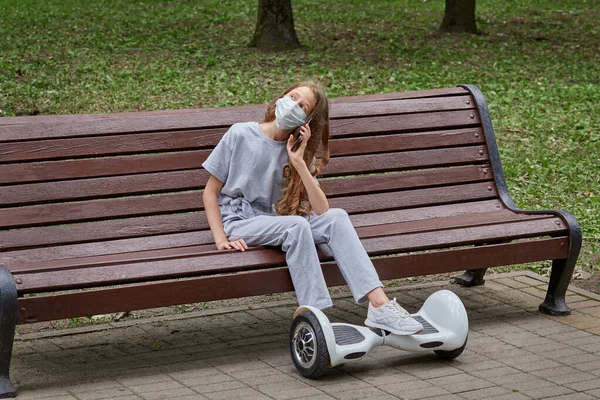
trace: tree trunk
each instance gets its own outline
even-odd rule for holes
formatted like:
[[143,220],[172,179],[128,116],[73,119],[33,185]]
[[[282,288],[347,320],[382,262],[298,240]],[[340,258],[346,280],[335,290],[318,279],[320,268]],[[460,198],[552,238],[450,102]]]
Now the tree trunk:
[[445,13],[443,21],[440,27],[440,32],[470,33],[477,34],[477,29],[475,15],[475,6],[476,0],[446,0]]
[[298,48],[300,44],[296,35],[294,27],[292,11],[291,0],[259,0],[258,13],[258,17],[255,32],[249,46],[261,49],[278,51],[283,50],[290,50]]

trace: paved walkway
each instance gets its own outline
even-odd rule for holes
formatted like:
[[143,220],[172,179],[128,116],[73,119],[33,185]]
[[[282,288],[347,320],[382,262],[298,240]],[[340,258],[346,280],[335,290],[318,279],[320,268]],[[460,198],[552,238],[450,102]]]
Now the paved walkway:
[[[325,378],[315,381],[302,378],[293,367],[287,348],[288,330],[296,304],[289,301],[183,314],[145,320],[127,321],[75,330],[76,334],[68,334],[64,331],[20,335],[15,345],[11,378],[20,390],[19,399],[89,400],[110,398],[131,399],[307,399],[479,399],[600,399],[600,296],[572,287],[567,299],[574,312],[569,317],[551,317],[540,314],[537,310],[548,280],[528,271],[505,275],[489,275],[484,287],[464,288],[444,282],[405,287],[390,293],[411,311],[416,311],[428,295],[444,287],[457,293],[465,303],[470,319],[470,336],[466,351],[455,361],[441,361],[431,353],[409,353],[386,347],[377,348],[364,360],[335,369]],[[347,293],[334,298],[335,307],[327,313],[331,320],[362,324],[367,310],[354,304]]]

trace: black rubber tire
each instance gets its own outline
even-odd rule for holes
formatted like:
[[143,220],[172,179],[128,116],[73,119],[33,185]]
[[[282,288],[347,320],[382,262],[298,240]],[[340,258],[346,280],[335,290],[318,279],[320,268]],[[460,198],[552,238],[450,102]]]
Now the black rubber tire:
[[[316,379],[324,375],[330,367],[330,357],[328,351],[324,334],[321,326],[315,315],[309,311],[305,311],[298,315],[293,321],[290,328],[289,341],[290,354],[294,365],[300,374],[305,377],[311,379]],[[314,356],[314,361],[307,367],[302,365],[297,358],[295,350],[295,334],[297,327],[302,324],[306,324],[310,326],[314,332],[315,337],[314,342],[316,349]]]
[[434,350],[434,353],[440,358],[446,360],[452,360],[456,358],[462,354],[466,347],[468,336],[465,340],[464,344],[460,347],[456,349],[448,351],[440,350]]

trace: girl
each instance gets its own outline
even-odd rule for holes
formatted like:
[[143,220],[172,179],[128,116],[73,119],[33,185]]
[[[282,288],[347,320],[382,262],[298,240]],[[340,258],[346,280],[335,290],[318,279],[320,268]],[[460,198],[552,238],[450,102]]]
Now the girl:
[[[382,283],[347,214],[343,209],[329,208],[328,201],[315,177],[329,161],[329,120],[328,101],[322,89],[313,82],[302,82],[294,85],[269,103],[263,121],[233,124],[202,165],[211,175],[202,195],[209,225],[218,250],[233,249],[244,251],[250,246],[280,246],[286,254],[286,259],[299,304],[312,306],[322,309],[333,306],[322,272],[315,244],[327,243],[357,303],[369,302],[366,325],[387,330],[400,335],[409,335],[421,331],[424,327],[394,300],[390,301],[384,292]],[[291,132],[298,127],[300,138],[299,146]]]

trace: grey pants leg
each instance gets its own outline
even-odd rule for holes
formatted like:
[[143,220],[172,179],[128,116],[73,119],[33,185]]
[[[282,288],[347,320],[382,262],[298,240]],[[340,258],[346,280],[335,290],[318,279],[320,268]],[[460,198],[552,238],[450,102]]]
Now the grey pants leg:
[[323,214],[311,216],[310,221],[300,216],[279,216],[261,215],[248,219],[227,221],[224,225],[225,233],[230,241],[242,239],[250,246],[266,245],[271,246],[280,246],[286,254],[286,259],[299,304],[312,306],[322,309],[333,305],[323,276],[315,244],[327,243],[357,303],[367,302],[367,293],[376,288],[383,286],[372,263],[361,242],[347,214],[343,209],[333,208]]

